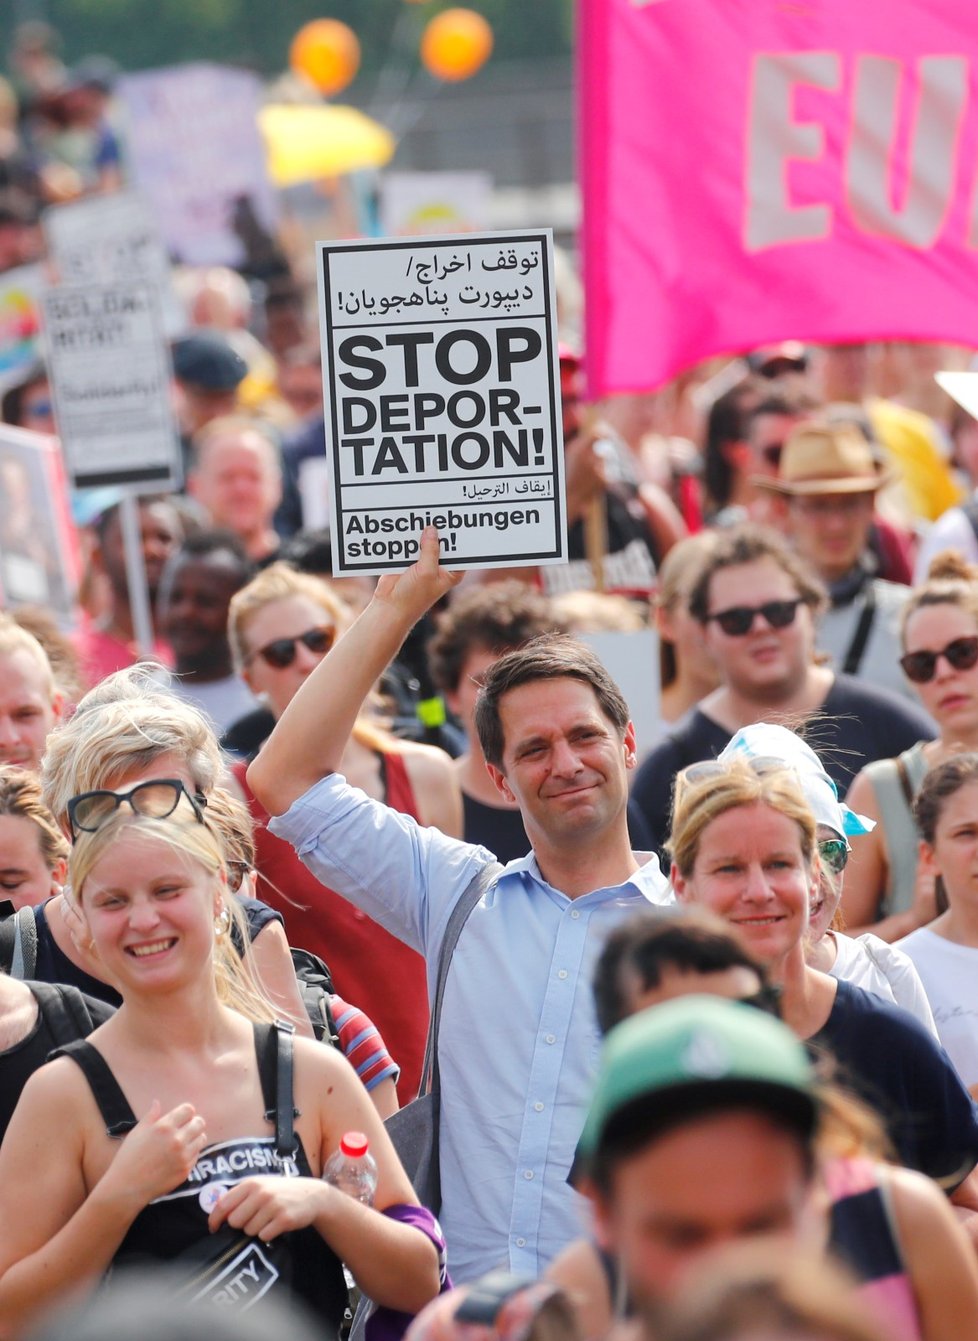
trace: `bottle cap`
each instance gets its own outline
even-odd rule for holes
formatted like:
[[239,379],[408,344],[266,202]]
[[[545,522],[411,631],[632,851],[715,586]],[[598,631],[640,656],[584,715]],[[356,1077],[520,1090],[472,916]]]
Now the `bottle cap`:
[[359,1158],[366,1154],[368,1149],[368,1139],[364,1133],[357,1131],[351,1131],[344,1134],[340,1142],[340,1149],[342,1153],[352,1158]]

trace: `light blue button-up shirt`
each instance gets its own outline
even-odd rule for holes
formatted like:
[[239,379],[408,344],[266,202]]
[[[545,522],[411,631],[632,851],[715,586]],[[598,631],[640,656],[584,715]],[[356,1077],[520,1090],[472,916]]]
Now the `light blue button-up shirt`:
[[[670,903],[673,896],[654,856],[622,884],[571,899],[545,882],[532,855],[510,863],[467,920],[456,947],[446,986],[440,1035],[442,1224],[448,1241],[452,1277],[462,1282],[498,1265],[536,1276],[584,1226],[583,1202],[566,1183],[589,1099],[600,1043],[590,983],[597,956],[609,931],[641,906]],[[429,995],[433,994],[439,951],[452,908],[479,868],[494,859],[487,850],[451,839],[371,799],[334,773],[318,783],[269,825],[272,831],[292,844],[313,873],[427,958]]]

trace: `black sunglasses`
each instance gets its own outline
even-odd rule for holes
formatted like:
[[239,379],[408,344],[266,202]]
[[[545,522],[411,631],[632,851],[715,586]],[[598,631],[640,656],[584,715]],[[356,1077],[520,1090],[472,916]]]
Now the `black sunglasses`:
[[294,637],[285,637],[274,640],[250,654],[246,660],[246,665],[257,657],[261,657],[270,668],[283,669],[289,667],[294,662],[297,652],[297,644],[301,642],[312,653],[325,655],[332,647],[336,637],[336,630],[331,625],[311,629]]
[[969,670],[978,663],[978,635],[957,638],[938,651],[922,650],[905,654],[900,660],[900,664],[909,680],[915,683],[927,683],[934,678],[938,661],[942,656],[954,670]]
[[73,839],[81,832],[95,833],[118,809],[124,802],[129,804],[134,812],[142,817],[164,819],[174,812],[182,795],[187,798],[199,822],[203,822],[203,810],[207,803],[206,798],[201,793],[191,794],[180,779],[167,778],[150,780],[139,784],[128,792],[118,792],[102,789],[82,793],[68,800],[67,811]]
[[845,839],[828,839],[818,841],[818,852],[821,860],[829,871],[835,875],[840,875],[848,863],[850,851],[849,845]]
[[727,636],[743,636],[749,633],[758,614],[762,615],[770,627],[780,629],[787,627],[794,622],[798,607],[804,603],[804,598],[798,597],[791,600],[770,601],[756,607],[744,606],[732,607],[706,616],[706,622],[715,621]]

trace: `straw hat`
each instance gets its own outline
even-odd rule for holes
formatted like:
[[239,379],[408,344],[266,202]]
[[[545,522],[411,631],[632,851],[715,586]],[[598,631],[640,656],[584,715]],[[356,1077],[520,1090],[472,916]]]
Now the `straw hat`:
[[870,445],[857,429],[847,426],[811,422],[800,425],[789,435],[782,450],[777,477],[753,476],[752,481],[756,486],[790,496],[875,492],[890,480],[892,472],[879,466],[875,460]]

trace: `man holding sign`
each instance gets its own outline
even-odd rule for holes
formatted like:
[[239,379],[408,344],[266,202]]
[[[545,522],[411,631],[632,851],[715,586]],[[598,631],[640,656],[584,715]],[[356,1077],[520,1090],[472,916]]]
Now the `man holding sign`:
[[[439,1047],[442,1214],[456,1280],[467,1280],[502,1262],[535,1275],[579,1230],[579,1206],[566,1181],[586,1109],[600,1039],[589,984],[595,960],[609,931],[638,908],[670,898],[657,861],[632,854],[626,824],[627,774],[635,765],[635,739],[626,703],[596,657],[571,639],[547,636],[503,657],[486,672],[475,721],[491,777],[503,799],[519,804],[533,851],[503,868],[463,925],[448,975]],[[492,854],[420,826],[350,787],[334,771],[362,703],[414,624],[459,578],[439,567],[439,536],[429,526],[422,534],[420,558],[406,573],[383,576],[367,609],[300,689],[247,774],[254,793],[275,817],[270,830],[289,840],[323,883],[338,891],[427,957],[429,994],[450,915],[477,873],[492,863]]]

